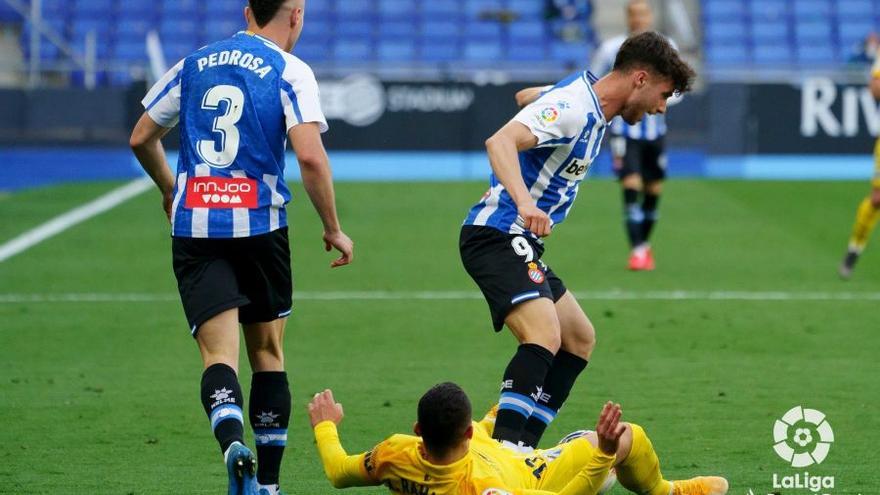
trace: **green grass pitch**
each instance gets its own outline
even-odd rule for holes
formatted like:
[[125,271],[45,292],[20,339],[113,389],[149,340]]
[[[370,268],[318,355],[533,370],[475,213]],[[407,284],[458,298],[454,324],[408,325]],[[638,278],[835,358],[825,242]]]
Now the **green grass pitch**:
[[[616,290],[632,295],[681,290],[698,293],[718,291],[855,294],[854,300],[756,300],[580,298],[598,331],[598,346],[569,401],[544,439],[547,445],[571,430],[593,426],[600,404],[609,399],[622,403],[625,419],[642,424],[653,439],[667,479],[717,473],[731,480],[731,494],[770,493],[772,473],[797,473],[772,451],[774,420],[796,404],[825,411],[837,437],[826,460],[809,473],[836,476],[835,494],[875,493],[880,483],[874,450],[880,430],[878,301],[863,296],[880,293],[880,246],[867,250],[850,282],[838,281],[836,272],[857,204],[867,191],[866,183],[672,181],[668,185],[654,242],[659,270],[653,273],[628,273],[617,184],[599,180],[585,183],[569,220],[548,239],[545,259],[575,293],[598,294]],[[166,224],[153,190],[0,264],[0,337],[0,493],[129,494],[223,493],[226,474],[198,398],[200,362],[176,297]],[[410,432],[419,395],[436,381],[453,380],[465,386],[479,412],[495,401],[501,373],[515,346],[510,334],[491,332],[486,304],[479,299],[389,300],[325,300],[307,296],[297,302],[287,329],[286,356],[293,389],[294,415],[281,481],[290,494],[333,494],[319,464],[305,414],[306,400],[319,389],[333,388],[347,413],[340,433],[349,452],[363,451],[392,432]],[[355,265],[330,271],[331,256],[322,250],[318,220],[299,184],[290,216],[296,291],[313,296],[341,291],[406,293],[420,291],[475,291],[457,259],[458,229],[468,207],[484,192],[484,184],[337,184],[340,218],[356,244]],[[0,196],[0,243],[119,185],[111,182],[43,188]],[[153,302],[9,302],[10,295],[94,294],[115,295],[132,293],[159,295]],[[351,493],[384,493],[377,487]]]

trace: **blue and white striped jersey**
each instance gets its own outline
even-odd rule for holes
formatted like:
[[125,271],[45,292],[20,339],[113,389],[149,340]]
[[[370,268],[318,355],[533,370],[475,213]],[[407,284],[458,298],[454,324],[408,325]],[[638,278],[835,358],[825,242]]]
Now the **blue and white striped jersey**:
[[[611,135],[626,137],[632,139],[653,141],[666,135],[667,128],[664,114],[645,114],[640,122],[631,125],[626,123],[619,115],[611,121]],[[618,51],[627,38],[627,35],[620,35],[604,41],[597,50],[592,61],[592,68],[600,78],[612,70]],[[667,103],[668,107],[679,102],[680,96],[672,96]],[[670,43],[675,47],[675,43],[670,39]]]
[[286,226],[285,204],[291,200],[291,194],[284,181],[284,157],[288,129],[303,122],[318,122],[323,133],[328,127],[320,106],[318,87],[312,70],[298,58],[284,51],[270,40],[250,32],[239,32],[231,38],[203,47],[175,65],[148,93],[142,102],[151,118],[161,126],[172,127],[180,122],[180,145],[172,213],[172,235],[180,237],[215,238],[245,237],[264,234]]
[[[547,213],[553,227],[564,221],[577,195],[579,183],[585,178],[591,164],[598,154],[607,124],[598,99],[591,86],[597,79],[591,72],[577,72],[562,80],[517,114],[513,119],[528,127],[538,139],[538,144],[533,148],[519,153],[521,174],[538,208]],[[490,188],[478,204],[471,208],[464,225],[488,226],[512,234],[530,233],[523,228],[516,205],[494,173],[490,177]]]

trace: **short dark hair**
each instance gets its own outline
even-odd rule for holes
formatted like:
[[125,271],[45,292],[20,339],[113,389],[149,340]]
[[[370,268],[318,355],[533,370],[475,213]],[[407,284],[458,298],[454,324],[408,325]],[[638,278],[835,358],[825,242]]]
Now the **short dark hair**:
[[434,386],[423,395],[418,404],[418,421],[422,438],[427,449],[432,453],[441,455],[446,453],[461,442],[472,419],[472,409],[470,401],[465,392],[456,383],[444,382]]
[[689,64],[682,59],[679,54],[666,37],[656,32],[650,31],[629,37],[623,44],[619,50],[613,66],[614,71],[628,71],[634,69],[645,69],[672,80],[674,92],[683,93],[689,91],[696,74]]
[[256,21],[258,26],[262,28],[274,18],[286,0],[249,0],[249,5]]

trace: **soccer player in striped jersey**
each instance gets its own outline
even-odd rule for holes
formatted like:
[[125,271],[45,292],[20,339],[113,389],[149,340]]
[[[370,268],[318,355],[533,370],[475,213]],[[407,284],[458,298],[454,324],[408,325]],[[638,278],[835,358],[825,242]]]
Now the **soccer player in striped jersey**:
[[[857,209],[856,216],[849,242],[847,251],[839,268],[839,275],[844,279],[849,279],[852,275],[852,271],[862,252],[866,247],[871,234],[880,218],[880,138],[875,143],[874,151],[875,171],[870,194],[864,198]],[[875,57],[871,75],[870,90],[875,99],[880,100],[880,51]]]
[[482,291],[488,303],[495,332],[506,324],[520,343],[503,376],[495,438],[512,447],[535,447],[566,399],[577,378],[586,366],[595,342],[594,329],[587,316],[556,274],[540,259],[545,249],[542,239],[567,218],[580,186],[598,152],[608,122],[618,115],[632,125],[646,114],[664,113],[669,96],[689,90],[694,73],[662,35],[648,31],[626,40],[618,53],[612,72],[598,80],[589,72],[577,72],[549,88],[529,88],[517,98],[528,105],[486,142],[492,172],[489,189],[468,214],[460,233],[460,252],[464,267]]
[[395,494],[469,495],[594,495],[608,492],[616,481],[631,492],[643,495],[725,495],[729,485],[724,478],[712,476],[676,481],[665,480],[661,472],[659,459],[649,438],[639,425],[621,422],[620,406],[609,402],[602,408],[595,431],[579,430],[568,435],[552,448],[525,453],[516,453],[502,447],[491,439],[494,417],[491,411],[479,422],[472,422],[470,400],[460,387],[449,382],[436,385],[426,392],[419,401],[414,435],[393,434],[370,451],[349,456],[340,442],[337,426],[343,419],[343,411],[329,390],[316,394],[309,406],[309,414],[319,454],[327,477],[335,488],[384,485]]
[[[666,122],[664,114],[646,115],[638,124],[629,124],[618,118],[612,120],[610,128],[610,142],[614,166],[622,187],[626,231],[631,249],[627,268],[632,270],[652,270],[656,267],[649,240],[654,226],[658,218],[657,210],[663,182],[666,176],[667,157],[665,151]],[[627,5],[626,17],[630,36],[653,29],[653,14],[650,3],[646,0],[630,0]],[[612,68],[617,53],[628,35],[619,35],[602,43],[594,56],[591,68],[600,76],[609,72]],[[681,99],[679,95],[671,97],[666,106],[675,105]]]
[[[323,223],[323,243],[326,250],[337,249],[342,255],[331,263],[332,268],[350,263],[354,246],[339,226],[330,167],[320,134],[328,129],[321,110],[317,83],[309,66],[289,53],[302,32],[305,0],[250,0],[244,10],[248,30],[202,48],[183,59],[155,84],[143,100],[146,110],[132,133],[131,144],[136,156],[163,194],[163,205],[171,223],[173,266],[186,317],[205,364],[201,384],[201,399],[229,472],[229,494],[279,494],[279,470],[286,443],[291,401],[282,348],[285,322],[292,309],[292,280],[285,204],[292,198],[284,179],[286,141],[291,141],[302,173],[304,187]],[[239,323],[243,327],[248,356],[253,372],[249,407],[246,411],[237,373],[239,356]],[[176,174],[170,172],[160,139],[179,122],[181,146]],[[259,467],[243,440],[244,414],[253,426]]]

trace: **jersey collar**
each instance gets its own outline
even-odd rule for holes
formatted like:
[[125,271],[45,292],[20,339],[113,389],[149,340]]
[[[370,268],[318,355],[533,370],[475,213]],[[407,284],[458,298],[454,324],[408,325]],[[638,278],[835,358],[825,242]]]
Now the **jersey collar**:
[[242,30],[237,34],[242,34],[259,39],[265,43],[269,44],[274,47],[281,48],[278,44],[271,40],[265,37],[251,31],[247,30]]
[[590,95],[594,103],[599,115],[603,122],[607,122],[605,117],[598,97],[592,87],[592,85],[598,81],[598,77],[588,70],[583,73],[583,77],[588,89]]

